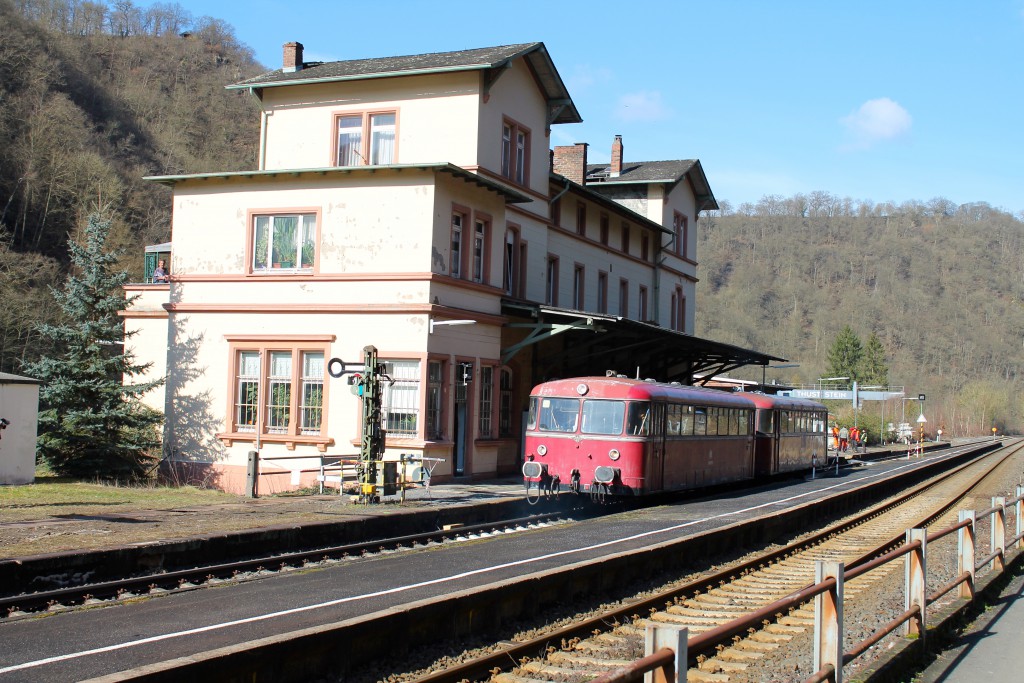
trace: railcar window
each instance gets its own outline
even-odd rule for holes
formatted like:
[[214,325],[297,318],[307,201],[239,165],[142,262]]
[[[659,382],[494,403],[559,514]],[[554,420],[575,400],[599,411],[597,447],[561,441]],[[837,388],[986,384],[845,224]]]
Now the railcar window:
[[683,406],[676,404],[672,404],[667,407],[667,423],[666,434],[669,436],[678,436],[680,433],[682,410]]
[[681,412],[680,435],[691,435],[693,432],[693,406],[683,406]]
[[580,399],[542,397],[540,400],[539,427],[541,431],[566,432],[576,432],[580,406]]
[[694,417],[694,435],[703,436],[706,434],[707,422],[707,408],[696,407]]
[[627,434],[632,435],[648,435],[650,428],[650,403],[646,402],[631,402],[629,405],[627,423]]
[[595,400],[585,400],[583,404],[582,433],[588,434],[619,435],[622,431],[625,409],[625,403],[621,401]]
[[757,427],[757,431],[764,433],[770,434],[774,433],[774,415],[773,411],[766,409],[759,409],[756,414],[758,422]]
[[539,399],[536,397],[531,397],[529,403],[529,411],[527,425],[527,430],[535,430],[537,427],[537,421],[539,410]]

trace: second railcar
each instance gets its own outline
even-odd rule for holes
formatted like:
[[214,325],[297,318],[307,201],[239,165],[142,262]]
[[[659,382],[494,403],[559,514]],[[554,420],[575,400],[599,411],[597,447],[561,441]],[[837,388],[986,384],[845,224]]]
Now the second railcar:
[[755,418],[755,474],[759,477],[810,469],[818,461],[824,461],[827,456],[827,407],[819,403],[804,399],[754,393],[740,393],[752,401],[756,407]]
[[536,386],[531,395],[525,442],[524,480],[550,490],[566,489],[621,495],[637,495],[699,487],[752,478],[755,473],[753,453],[755,403],[746,396],[697,387],[606,377],[587,377],[558,380]]

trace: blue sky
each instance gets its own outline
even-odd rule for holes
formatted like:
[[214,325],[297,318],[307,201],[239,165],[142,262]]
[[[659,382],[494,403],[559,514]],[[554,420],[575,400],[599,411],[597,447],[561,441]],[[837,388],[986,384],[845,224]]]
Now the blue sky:
[[585,122],[553,127],[551,145],[590,142],[590,160],[607,162],[614,134],[623,134],[626,161],[699,158],[717,198],[737,206],[769,195],[788,196],[816,191],[877,203],[944,198],[955,203],[985,202],[1024,218],[1024,0],[986,0],[972,3],[947,0],[776,1],[762,0],[590,2],[521,0],[517,2],[392,0],[375,6],[344,0],[223,0],[176,0],[197,18],[206,15],[227,21],[267,68],[280,68],[283,42],[303,42],[306,59],[327,61],[445,51],[533,41],[544,41]]

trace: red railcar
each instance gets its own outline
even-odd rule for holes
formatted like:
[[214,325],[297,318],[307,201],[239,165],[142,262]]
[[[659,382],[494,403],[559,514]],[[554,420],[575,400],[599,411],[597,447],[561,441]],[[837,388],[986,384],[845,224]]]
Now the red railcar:
[[758,477],[809,469],[816,462],[824,462],[827,457],[827,408],[823,404],[804,399],[754,393],[742,393],[738,395],[749,398],[756,406],[754,455],[755,473]]
[[529,490],[532,485],[543,491],[557,491],[564,487],[577,492],[589,491],[596,494],[631,495],[687,489],[752,478],[755,474],[753,453],[755,404],[749,396],[696,387],[610,377],[587,377],[552,381],[537,386],[532,393],[526,433],[523,472]]

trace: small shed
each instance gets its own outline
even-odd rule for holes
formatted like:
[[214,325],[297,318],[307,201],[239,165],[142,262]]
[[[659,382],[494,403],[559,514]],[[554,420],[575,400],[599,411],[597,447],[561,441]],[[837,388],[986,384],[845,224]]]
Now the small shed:
[[0,372],[0,485],[13,485],[34,483],[35,470],[39,389],[40,381],[31,378]]

